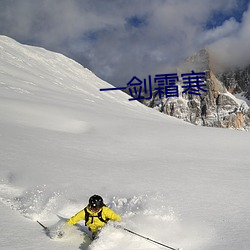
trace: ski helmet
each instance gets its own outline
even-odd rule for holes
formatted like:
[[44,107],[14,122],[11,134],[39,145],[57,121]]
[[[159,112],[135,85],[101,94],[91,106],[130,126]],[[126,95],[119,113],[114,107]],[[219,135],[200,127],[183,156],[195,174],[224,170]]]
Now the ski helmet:
[[90,208],[94,210],[98,210],[103,207],[104,204],[103,201],[102,197],[98,195],[95,195],[91,196],[89,200],[89,204]]

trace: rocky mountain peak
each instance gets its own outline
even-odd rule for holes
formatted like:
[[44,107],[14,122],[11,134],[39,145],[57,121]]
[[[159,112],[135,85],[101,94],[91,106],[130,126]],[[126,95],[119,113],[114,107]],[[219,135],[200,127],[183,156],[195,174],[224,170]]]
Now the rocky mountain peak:
[[249,88],[250,84],[250,67],[241,70],[237,69],[225,72],[221,71],[222,67],[216,64],[216,58],[211,56],[207,49],[202,49],[186,59],[177,69],[178,75],[192,71],[197,72],[205,72],[205,79],[204,83],[206,84],[205,91],[197,95],[181,92],[183,83],[183,81],[178,82],[179,88],[179,97],[161,97],[154,95],[151,100],[144,100],[141,102],[148,106],[156,109],[166,114],[179,118],[197,125],[216,127],[242,129],[248,130],[250,127],[250,110],[246,100],[239,99],[232,94],[241,93],[245,98],[250,96],[250,92]]
[[210,55],[207,49],[202,49],[187,58],[186,59],[183,63],[179,65],[178,70],[188,72],[192,70],[199,72],[200,70],[201,72],[206,71],[210,69],[210,62],[211,60]]

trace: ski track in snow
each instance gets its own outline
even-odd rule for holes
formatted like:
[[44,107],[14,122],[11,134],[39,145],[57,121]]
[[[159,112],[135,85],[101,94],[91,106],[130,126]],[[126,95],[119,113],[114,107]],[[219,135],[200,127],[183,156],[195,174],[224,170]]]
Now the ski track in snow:
[[[31,107],[30,103],[10,101],[6,100],[7,101],[1,103],[0,112],[8,107],[9,113],[2,117],[2,121],[14,122],[18,124],[24,125],[30,127],[44,129],[61,132],[71,133],[75,134],[82,133],[89,131],[91,126],[86,122],[72,118],[66,115],[64,109],[64,114],[62,109],[56,108],[52,108],[47,105],[43,105],[33,104]],[[20,107],[23,110],[20,114]]]

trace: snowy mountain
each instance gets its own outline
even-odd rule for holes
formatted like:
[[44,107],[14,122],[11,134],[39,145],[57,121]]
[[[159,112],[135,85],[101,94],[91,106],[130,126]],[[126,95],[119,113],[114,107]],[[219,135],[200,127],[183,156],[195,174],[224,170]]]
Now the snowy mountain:
[[106,204],[123,217],[122,225],[131,230],[175,248],[180,247],[186,250],[233,250],[237,249],[248,250],[250,245],[249,234],[250,203],[249,198],[250,193],[249,148],[250,136],[247,132],[194,126],[173,117],[167,116],[137,102],[129,102],[126,94],[120,91],[100,92],[99,88],[108,88],[112,86],[98,78],[91,72],[65,56],[39,48],[22,45],[8,37],[0,36],[0,152],[1,156],[0,171],[0,198],[1,224],[0,249],[57,249],[108,250],[164,249],[158,245],[114,227],[110,224],[102,231],[99,238],[92,244],[84,234],[86,230],[83,222],[67,231],[62,239],[49,239],[36,222],[37,219],[52,229],[60,220],[58,215],[65,218],[72,216],[86,205],[90,196],[95,193],[102,195]]
[[187,58],[185,62],[180,65],[177,70],[179,75],[192,71],[197,72],[206,72],[204,84],[205,83],[206,87],[204,92],[200,91],[201,96],[182,92],[183,81],[178,82],[179,88],[179,97],[165,97],[153,96],[151,100],[143,101],[144,104],[168,115],[176,117],[191,123],[204,126],[240,129],[249,130],[250,126],[250,109],[248,105],[249,87],[250,81],[248,69],[233,71],[219,71],[217,70],[223,66],[218,66],[214,61],[208,50],[202,49],[193,55]]
[[230,93],[240,96],[240,98],[245,98],[249,105],[250,105],[250,65],[248,66],[235,69],[226,70],[223,72],[218,72],[217,75],[218,79],[219,79],[223,82]]

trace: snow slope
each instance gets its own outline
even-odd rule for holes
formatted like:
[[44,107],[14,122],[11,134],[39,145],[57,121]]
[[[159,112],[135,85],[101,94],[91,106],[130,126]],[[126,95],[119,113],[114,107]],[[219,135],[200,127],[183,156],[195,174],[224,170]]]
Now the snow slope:
[[248,132],[210,128],[197,127],[157,112],[144,106],[137,102],[129,102],[127,95],[119,91],[107,92],[100,92],[99,88],[109,88],[109,84],[96,77],[93,73],[62,55],[39,48],[22,45],[7,37],[0,36],[0,198],[1,224],[0,249],[79,249],[102,250],[107,249],[134,250],[141,249],[145,250],[162,249],[161,247],[109,225],[103,230],[98,240],[91,244],[84,234],[85,229],[83,223],[69,229],[63,239],[51,239],[45,235],[40,226],[36,223],[37,219],[53,228],[59,220],[58,215],[67,218],[79,211],[87,204],[89,196],[96,193],[102,195],[107,205],[113,209],[123,217],[123,226],[138,233],[173,247],[180,247],[186,250],[209,250],[216,249],[225,250],[250,250],[250,200],[250,158],[249,154],[250,136]]

